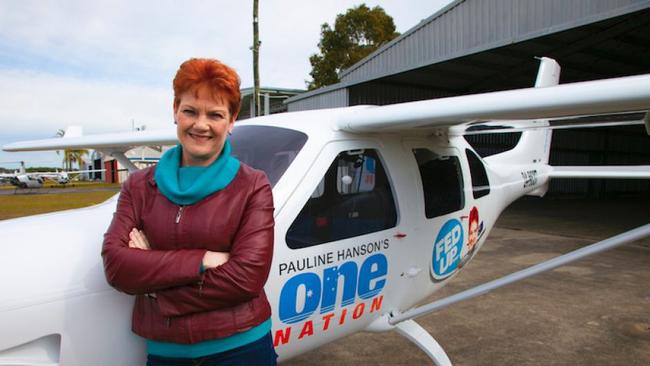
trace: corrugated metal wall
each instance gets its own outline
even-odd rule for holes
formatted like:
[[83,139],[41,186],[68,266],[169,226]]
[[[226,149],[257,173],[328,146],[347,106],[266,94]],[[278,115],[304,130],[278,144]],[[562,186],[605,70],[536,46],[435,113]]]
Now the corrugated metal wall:
[[418,87],[396,84],[392,84],[373,81],[349,87],[349,106],[366,104],[377,105],[384,105],[411,101],[424,100],[450,96],[450,94],[428,88]]
[[345,87],[316,95],[296,101],[288,103],[288,111],[291,112],[306,110],[320,109],[342,107],[348,106],[348,91]]
[[648,7],[650,0],[473,0],[463,0],[450,4],[447,8],[424,21],[364,60],[342,73],[342,82],[359,82],[405,71],[443,61],[560,31],[599,20],[636,11]]

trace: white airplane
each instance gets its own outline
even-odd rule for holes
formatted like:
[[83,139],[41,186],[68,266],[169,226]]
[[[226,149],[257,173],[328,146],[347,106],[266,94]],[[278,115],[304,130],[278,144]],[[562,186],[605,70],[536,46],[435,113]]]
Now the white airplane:
[[[548,165],[551,128],[546,118],[650,110],[650,75],[559,85],[559,66],[554,60],[543,58],[535,88],[456,97],[378,107],[365,106],[270,115],[237,123],[231,138],[235,156],[248,164],[266,172],[273,186],[276,241],[272,269],[265,288],[272,307],[273,337],[281,362],[357,331],[397,331],[416,344],[438,365],[452,364],[436,340],[412,319],[418,316],[600,251],[650,235],[650,224],[428,305],[414,306],[447,284],[483,246],[500,213],[512,202],[525,195],[544,196],[551,178],[583,177],[650,179],[650,167],[560,167]],[[105,281],[100,254],[102,239],[116,206],[117,196],[101,204],[86,208],[8,220],[0,222],[3,244],[0,260],[0,365],[142,365],[145,361],[145,341],[129,331],[134,298],[112,289]],[[123,153],[134,146],[175,144],[176,130],[171,129],[25,142],[3,146],[8,152],[68,148],[93,148],[109,153],[134,170]],[[469,127],[489,124],[504,126],[523,132],[516,146],[508,151],[481,159],[463,137]],[[53,236],[67,238],[56,245],[45,239]]]
[[41,177],[52,180],[60,184],[67,184],[74,180],[78,180],[81,174],[101,172],[105,171],[105,169],[87,169],[89,170],[67,171],[59,171],[47,173],[43,172],[44,173],[39,173]]
[[45,180],[50,180],[63,185],[68,183],[72,180],[71,176],[79,174],[90,173],[104,171],[104,169],[99,170],[95,169],[91,170],[67,171],[43,172],[26,172],[21,166],[21,170],[14,173],[6,173],[0,174],[0,179],[7,181],[11,184],[19,188],[41,188],[45,182]]
[[21,169],[16,171],[13,173],[4,173],[0,174],[0,181],[4,183],[8,183],[19,188],[41,188],[45,180],[37,174],[27,174],[21,165]]

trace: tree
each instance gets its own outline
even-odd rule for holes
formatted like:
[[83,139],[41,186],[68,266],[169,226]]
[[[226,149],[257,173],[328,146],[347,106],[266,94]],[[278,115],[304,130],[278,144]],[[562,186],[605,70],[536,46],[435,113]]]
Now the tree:
[[345,14],[337,15],[333,30],[328,23],[321,24],[321,39],[318,45],[321,54],[313,54],[309,59],[312,66],[311,75],[313,79],[308,85],[309,90],[339,82],[338,74],[343,70],[353,65],[381,46],[400,35],[395,30],[393,19],[379,6],[370,9],[364,3],[348,10]]
[[[69,172],[72,168],[72,164],[76,162],[79,166],[79,170],[84,170],[81,164],[83,161],[83,156],[88,155],[88,150],[84,149],[65,149],[63,152],[63,157],[64,169]],[[59,137],[63,137],[65,133],[65,130],[59,128],[55,136]],[[59,154],[59,151],[56,152]]]

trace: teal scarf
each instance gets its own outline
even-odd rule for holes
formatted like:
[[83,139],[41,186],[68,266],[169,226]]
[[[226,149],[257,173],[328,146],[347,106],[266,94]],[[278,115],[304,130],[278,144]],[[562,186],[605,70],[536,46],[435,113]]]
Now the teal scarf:
[[178,145],[163,154],[156,168],[154,178],[161,193],[172,202],[178,205],[191,205],[224,188],[235,178],[240,166],[240,162],[230,154],[232,149],[228,139],[226,139],[223,149],[219,157],[210,165],[206,167],[181,167],[182,157],[182,145]]

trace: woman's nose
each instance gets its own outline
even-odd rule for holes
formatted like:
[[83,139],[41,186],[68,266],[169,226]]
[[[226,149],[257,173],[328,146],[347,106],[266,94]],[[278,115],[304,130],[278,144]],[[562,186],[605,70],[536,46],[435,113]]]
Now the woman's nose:
[[200,129],[206,130],[209,129],[209,122],[207,116],[200,114],[196,120],[195,119],[194,127]]

